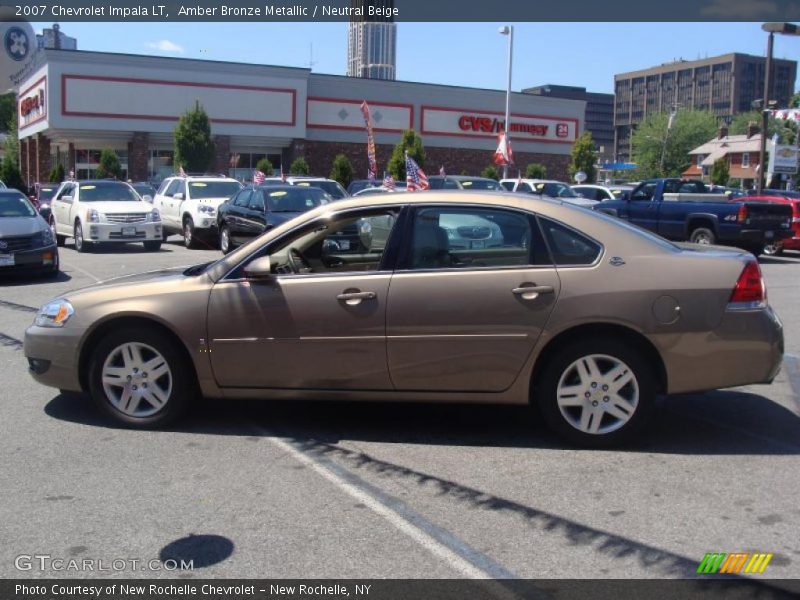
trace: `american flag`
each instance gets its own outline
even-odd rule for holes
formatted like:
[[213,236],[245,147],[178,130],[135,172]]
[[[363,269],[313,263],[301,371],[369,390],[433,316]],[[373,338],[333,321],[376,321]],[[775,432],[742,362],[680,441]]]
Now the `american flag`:
[[187,175],[183,167],[184,166],[180,166],[178,174],[181,177],[186,177]]
[[264,182],[266,177],[264,173],[258,170],[255,170],[253,176],[253,180],[256,186],[257,185],[262,185]]
[[392,175],[390,174],[385,174],[384,177],[383,182],[383,186],[387,188],[388,189],[395,189],[396,186],[395,181]]
[[406,152],[405,159],[406,174],[407,192],[413,192],[419,190],[425,190],[429,189],[429,184],[427,176],[415,161]]

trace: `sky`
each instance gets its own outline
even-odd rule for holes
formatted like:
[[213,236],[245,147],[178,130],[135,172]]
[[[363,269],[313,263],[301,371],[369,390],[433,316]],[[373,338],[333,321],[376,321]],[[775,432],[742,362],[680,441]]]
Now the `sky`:
[[[519,23],[515,25],[512,89],[516,91],[536,85],[553,84],[583,86],[590,91],[613,93],[613,74],[649,67],[681,58],[689,60],[733,52],[765,56],[767,37],[758,23]],[[314,72],[343,75],[346,71],[347,23],[62,23],[63,33],[78,39],[78,49],[303,67],[311,65]],[[507,38],[496,32],[501,23],[403,23],[397,25],[397,79],[402,80],[496,89],[506,89]],[[800,59],[800,37],[776,36],[774,55],[778,58]],[[53,23],[31,23],[37,32]]]

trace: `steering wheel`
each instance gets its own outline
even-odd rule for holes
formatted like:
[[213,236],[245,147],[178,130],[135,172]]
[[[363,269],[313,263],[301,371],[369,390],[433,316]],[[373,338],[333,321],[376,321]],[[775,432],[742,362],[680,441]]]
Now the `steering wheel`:
[[308,271],[311,271],[311,266],[307,259],[304,256],[301,251],[293,247],[288,251],[287,260],[288,264],[294,273],[299,273],[304,269]]

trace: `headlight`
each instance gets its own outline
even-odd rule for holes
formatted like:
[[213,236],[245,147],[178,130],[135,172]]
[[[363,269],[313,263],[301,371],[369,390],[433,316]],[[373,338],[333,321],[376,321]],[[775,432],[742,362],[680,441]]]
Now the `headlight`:
[[215,212],[215,208],[213,206],[207,205],[199,205],[198,210],[199,212],[204,213],[212,214]]
[[62,327],[75,312],[72,306],[67,300],[59,299],[48,303],[41,307],[34,320],[34,325],[42,327]]
[[159,210],[155,208],[153,208],[151,212],[147,214],[147,221],[150,222],[161,222]]
[[41,246],[45,247],[53,244],[54,242],[52,231],[48,228],[40,232],[41,238]]
[[88,209],[86,214],[86,218],[87,222],[89,222],[98,223],[100,220],[98,211],[95,209]]

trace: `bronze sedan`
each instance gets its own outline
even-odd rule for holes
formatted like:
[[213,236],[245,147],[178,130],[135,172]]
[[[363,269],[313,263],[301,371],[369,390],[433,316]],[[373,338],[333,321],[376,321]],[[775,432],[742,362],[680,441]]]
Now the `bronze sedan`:
[[[387,400],[538,404],[549,425],[574,443],[598,447],[619,444],[639,432],[653,411],[656,396],[773,381],[781,363],[783,348],[782,325],[768,304],[759,266],[750,254],[729,249],[674,244],[618,220],[558,201],[507,194],[430,192],[346,200],[321,206],[279,226],[214,263],[116,279],[66,295],[43,306],[26,335],[24,349],[34,378],[47,386],[90,393],[101,409],[130,427],[161,427],[181,415],[198,395],[220,398]],[[336,242],[355,225],[360,233],[357,248]],[[488,235],[498,227],[503,236]]]

